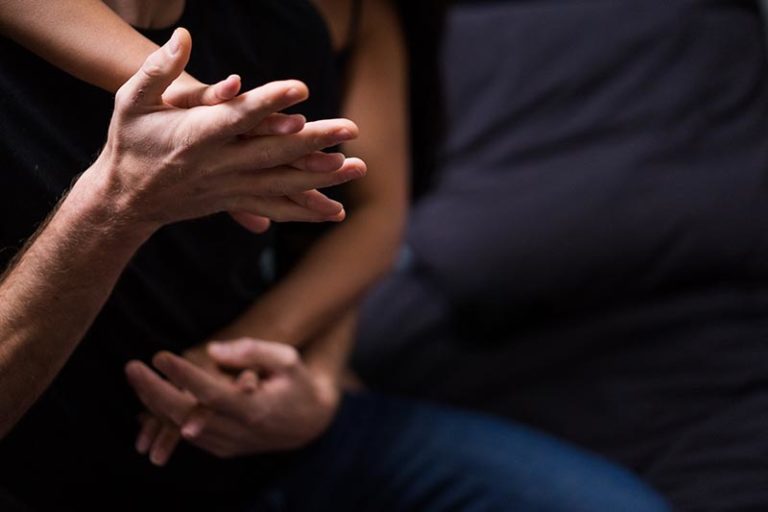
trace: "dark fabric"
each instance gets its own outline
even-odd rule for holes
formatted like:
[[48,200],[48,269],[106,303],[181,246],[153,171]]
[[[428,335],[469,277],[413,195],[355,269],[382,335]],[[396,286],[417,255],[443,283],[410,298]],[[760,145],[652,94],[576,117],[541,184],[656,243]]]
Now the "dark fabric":
[[768,245],[768,60],[756,1],[548,1],[531,2],[471,2],[451,10],[442,62],[450,126],[440,159],[439,185],[414,208],[408,239],[415,263],[395,274],[371,297],[363,316],[355,365],[374,387],[480,408],[524,421],[580,443],[631,466],[670,496],[682,510],[768,510],[768,437],[764,436],[768,420]]
[[[160,487],[185,491],[178,495],[194,503],[203,487],[207,490],[241,485],[243,480],[257,486],[256,474],[278,472],[269,459],[260,464],[219,461],[187,448],[165,470],[155,470],[133,450],[139,406],[125,380],[122,366],[131,358],[147,359],[160,348],[179,351],[201,342],[241,313],[267,286],[259,262],[270,237],[251,234],[223,215],[161,229],[138,253],[125,272],[109,302],[57,380],[0,446],[0,483],[31,503],[57,503],[61,508],[68,502],[94,498],[92,488],[139,500],[148,495],[161,500]],[[112,96],[73,79],[5,39],[0,41],[0,269],[46,216],[79,172],[87,167],[104,143],[112,107]],[[311,119],[335,117],[338,110],[336,71],[327,30],[319,15],[306,0],[218,1],[188,1],[186,11],[178,24],[189,28],[195,41],[189,71],[204,82],[215,82],[234,72],[242,74],[245,89],[276,79],[297,78],[307,82],[313,97],[297,109]],[[171,34],[171,29],[146,32],[160,44]]]

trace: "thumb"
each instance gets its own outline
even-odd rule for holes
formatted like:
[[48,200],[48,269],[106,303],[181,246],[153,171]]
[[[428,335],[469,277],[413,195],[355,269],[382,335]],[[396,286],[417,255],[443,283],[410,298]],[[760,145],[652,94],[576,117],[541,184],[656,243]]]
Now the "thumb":
[[269,372],[282,372],[296,368],[300,362],[300,357],[295,348],[283,343],[264,341],[245,338],[239,340],[223,343],[214,342],[208,345],[208,352],[211,358],[219,365],[237,369],[263,369]]
[[169,86],[181,75],[189,60],[192,42],[190,34],[186,29],[177,28],[167,43],[149,55],[141,67],[118,91],[118,100],[122,96],[132,105],[155,105],[162,104],[162,95]]

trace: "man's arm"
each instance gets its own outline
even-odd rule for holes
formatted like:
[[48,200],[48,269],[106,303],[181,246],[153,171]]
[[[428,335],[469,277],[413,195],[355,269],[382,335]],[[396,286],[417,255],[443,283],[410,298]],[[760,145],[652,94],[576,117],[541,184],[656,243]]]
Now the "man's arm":
[[[118,92],[106,147],[95,164],[83,174],[54,215],[7,272],[0,284],[0,436],[5,436],[50,383],[79,342],[108,297],[122,270],[140,245],[162,225],[232,209],[279,220],[323,221],[343,218],[343,208],[312,189],[352,180],[366,173],[363,162],[314,156],[318,150],[356,137],[357,127],[346,119],[308,123],[299,133],[283,136],[256,136],[243,140],[239,135],[253,131],[268,116],[307,97],[306,87],[296,81],[277,82],[252,90],[224,104],[181,110],[164,104],[162,94],[184,69],[192,43],[187,32],[179,29],[166,45],[149,56],[140,70]],[[303,205],[286,199],[285,194],[300,194],[305,200]]]
[[136,250],[152,234],[148,227],[118,223],[99,198],[105,196],[91,177],[100,171],[97,163],[77,183],[47,224],[0,282],[0,412],[0,439],[4,436],[42,393],[62,367],[104,304],[120,274]]

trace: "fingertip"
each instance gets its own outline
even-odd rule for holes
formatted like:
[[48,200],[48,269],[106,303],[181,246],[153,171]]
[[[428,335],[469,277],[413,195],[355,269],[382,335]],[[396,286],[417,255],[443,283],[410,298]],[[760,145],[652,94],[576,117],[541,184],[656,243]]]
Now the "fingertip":
[[180,50],[184,51],[187,50],[191,50],[192,42],[192,37],[190,33],[187,28],[181,27],[176,28],[172,37],[175,37]]
[[309,95],[309,89],[306,84],[301,81],[297,80],[287,80],[285,84],[287,88],[285,95],[288,100],[298,102],[308,99]]
[[349,168],[357,170],[361,174],[360,178],[366,175],[368,170],[367,165],[363,160],[357,157],[350,157],[346,159],[345,163]]
[[262,234],[268,231],[271,226],[271,221],[267,218],[245,212],[230,212],[230,214],[236,222],[237,222],[247,230],[255,234]]
[[241,80],[239,75],[231,75],[215,86],[215,94],[220,100],[227,101],[236,97],[240,90],[241,86]]
[[125,374],[130,378],[135,378],[139,376],[143,370],[143,363],[136,360],[132,360],[125,364],[124,370]]
[[356,123],[348,119],[337,119],[338,127],[336,133],[345,140],[353,140],[359,136],[359,128]]
[[163,467],[167,462],[167,457],[163,454],[159,454],[153,451],[154,452],[150,453],[149,459],[152,464],[158,467]]
[[340,222],[344,221],[346,217],[346,213],[345,209],[341,208],[343,209],[338,213],[337,214],[327,218],[326,220],[330,222]]
[[258,377],[255,371],[249,369],[243,371],[238,378],[237,382],[239,387],[241,391],[247,394],[253,392],[257,389],[258,383]]
[[210,356],[214,358],[220,358],[228,356],[231,352],[231,349],[225,343],[219,342],[212,342],[207,345],[207,351]]
[[153,356],[152,361],[153,366],[157,368],[162,370],[172,363],[173,354],[167,351],[160,351]]
[[201,431],[200,424],[192,422],[188,422],[182,427],[180,432],[182,436],[186,439],[195,439],[200,435]]

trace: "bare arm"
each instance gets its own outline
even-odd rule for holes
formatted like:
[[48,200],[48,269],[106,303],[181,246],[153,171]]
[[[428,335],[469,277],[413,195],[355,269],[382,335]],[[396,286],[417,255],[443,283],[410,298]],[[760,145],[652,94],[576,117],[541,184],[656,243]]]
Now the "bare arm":
[[[257,127],[266,117],[306,98],[306,86],[296,81],[278,82],[250,91],[226,104],[185,110],[164,105],[161,95],[187,64],[191,42],[187,33],[180,29],[166,46],[152,54],[135,76],[119,90],[106,147],[96,162],[80,179],[47,224],[0,281],[0,437],[5,436],[50,383],[70,355],[108,297],[123,268],[140,244],[162,225],[232,209],[283,220],[325,220],[337,217],[341,207],[309,190],[361,176],[363,164],[352,160],[320,172],[296,169],[293,164],[325,146],[331,146],[354,137],[358,128],[346,119],[307,124],[301,132],[286,136],[263,136],[241,140],[240,135]],[[284,197],[273,195],[276,190],[311,194],[306,207],[286,203]]]
[[60,208],[0,284],[0,412],[0,437],[4,436],[46,388],[64,364],[105,302],[121,272],[135,251],[150,234],[148,230],[129,225],[119,226],[97,198],[104,193],[91,177],[102,172],[95,166],[79,180]]
[[114,93],[140,66],[146,57],[158,47],[136,31],[100,0],[0,0],[0,31],[48,61],[80,79]]
[[[142,35],[105,4],[102,0],[0,0],[0,34],[5,35],[52,64],[79,79],[113,93],[139,69],[147,56],[158,48],[156,44]],[[199,105],[211,105],[231,99],[239,92],[240,79],[237,75],[231,76],[212,86],[203,84],[187,73],[182,73],[164,94],[164,99],[174,105],[181,107],[191,107]]]
[[383,274],[389,270],[398,251],[407,209],[407,145],[405,56],[396,16],[386,0],[372,0],[365,3],[359,44],[353,60],[344,113],[361,127],[361,137],[345,146],[345,151],[362,156],[370,171],[365,179],[350,185],[350,210],[347,220],[317,242],[293,271],[280,282],[221,336],[225,339],[246,335],[300,345],[312,340],[314,336],[331,328],[332,324],[354,306],[364,292]]

